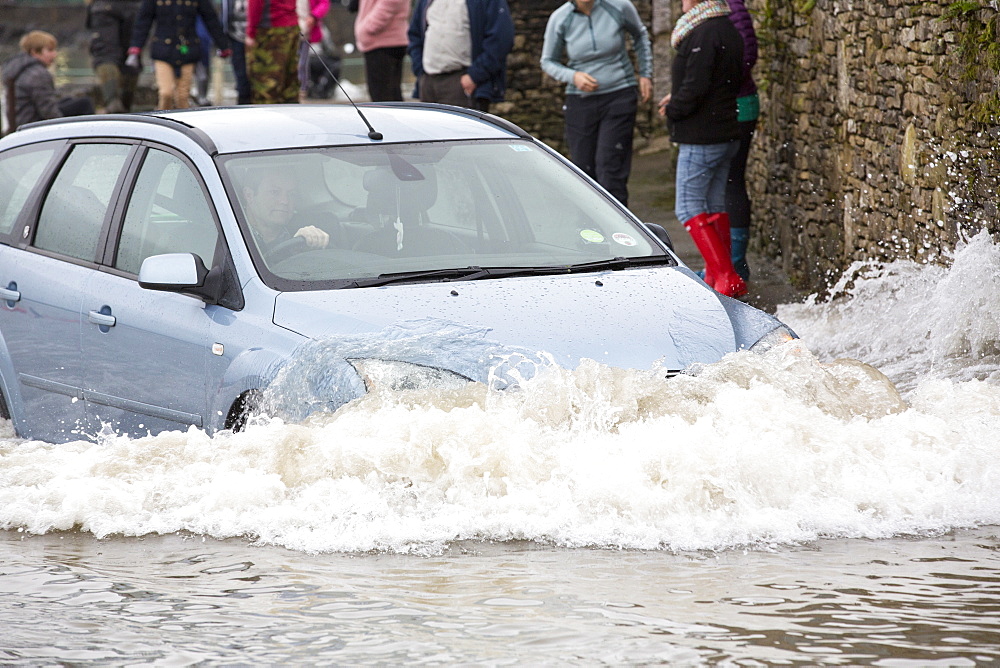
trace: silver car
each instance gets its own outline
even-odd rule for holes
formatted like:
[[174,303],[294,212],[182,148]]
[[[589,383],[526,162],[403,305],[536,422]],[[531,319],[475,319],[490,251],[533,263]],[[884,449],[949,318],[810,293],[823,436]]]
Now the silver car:
[[509,389],[549,363],[572,368],[587,358],[618,367],[655,370],[667,377],[742,349],[760,350],[795,336],[774,317],[712,291],[676,258],[661,227],[645,225],[559,154],[501,118],[459,108],[403,103],[351,106],[300,105],[221,108],[76,118],[28,125],[0,141],[0,415],[10,418],[19,436],[50,441],[96,437],[102,430],[139,435],[170,429],[239,429],[254,411],[271,411],[293,418],[337,407],[377,388],[394,390],[473,382]]

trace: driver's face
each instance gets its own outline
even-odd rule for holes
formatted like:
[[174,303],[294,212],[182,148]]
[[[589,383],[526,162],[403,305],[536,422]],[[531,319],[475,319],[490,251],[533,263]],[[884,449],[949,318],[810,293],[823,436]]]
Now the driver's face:
[[247,189],[246,194],[251,224],[260,229],[271,229],[287,225],[294,214],[295,188],[295,181],[286,175],[278,174],[271,174],[264,177],[256,190]]

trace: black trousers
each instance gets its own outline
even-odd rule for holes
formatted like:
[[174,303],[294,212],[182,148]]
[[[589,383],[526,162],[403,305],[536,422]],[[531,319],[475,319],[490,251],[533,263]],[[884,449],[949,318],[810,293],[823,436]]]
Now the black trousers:
[[90,115],[95,113],[95,108],[91,97],[82,96],[80,97],[68,97],[60,99],[58,106],[63,116],[71,116]]
[[745,178],[746,168],[750,146],[756,129],[757,120],[739,122],[740,143],[738,151],[731,164],[726,187],[726,210],[729,214],[731,227],[749,228],[751,220],[751,204],[746,187]]
[[386,101],[402,101],[401,83],[403,62],[406,52],[406,46],[378,48],[364,53],[366,82],[371,101],[379,102]]
[[605,94],[589,95],[567,95],[564,109],[566,142],[573,162],[602,186],[623,204],[628,205],[627,183],[630,175],[633,144],[633,133],[637,111],[638,95],[635,86]]

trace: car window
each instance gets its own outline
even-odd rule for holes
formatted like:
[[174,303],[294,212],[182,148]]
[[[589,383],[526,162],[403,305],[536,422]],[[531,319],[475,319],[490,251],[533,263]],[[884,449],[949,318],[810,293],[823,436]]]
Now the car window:
[[144,160],[130,198],[116,255],[115,268],[137,274],[144,258],[158,254],[184,252],[198,254],[207,266],[211,268],[218,240],[218,233],[209,203],[197,177],[190,167],[178,157],[161,150],[150,149]]
[[10,233],[30,194],[55,151],[55,147],[50,145],[8,153],[0,159],[0,234]]
[[94,261],[101,229],[110,204],[115,184],[132,147],[125,144],[82,144],[75,146],[60,170],[43,203],[34,242],[36,247],[84,260]]
[[[546,268],[588,264],[617,258],[664,257],[664,253],[630,215],[563,161],[531,141],[498,141],[437,142],[236,154],[220,157],[220,168],[226,172],[246,239],[256,251],[255,260],[265,280],[278,289],[317,289],[330,280],[344,282],[387,274],[461,268]],[[294,238],[308,226],[320,227],[329,237],[317,244]]]

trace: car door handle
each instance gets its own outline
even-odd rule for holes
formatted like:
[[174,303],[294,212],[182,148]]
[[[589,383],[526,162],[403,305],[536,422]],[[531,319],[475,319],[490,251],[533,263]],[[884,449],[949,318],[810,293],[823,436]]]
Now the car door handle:
[[0,288],[0,301],[6,301],[11,303],[16,302],[20,300],[21,296],[20,292],[15,289],[9,288]]
[[93,324],[106,327],[112,327],[116,325],[116,319],[114,315],[91,310],[88,314],[88,321]]

